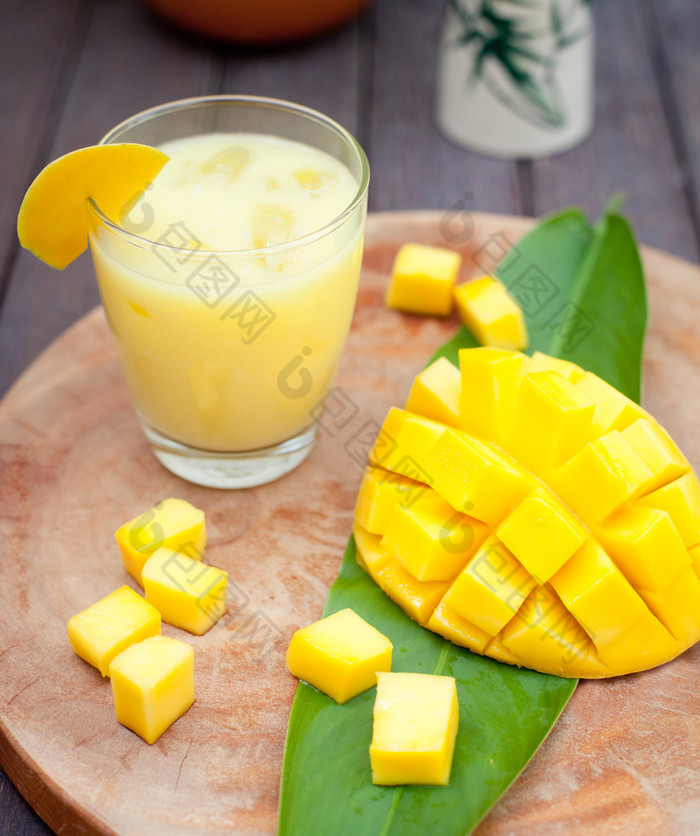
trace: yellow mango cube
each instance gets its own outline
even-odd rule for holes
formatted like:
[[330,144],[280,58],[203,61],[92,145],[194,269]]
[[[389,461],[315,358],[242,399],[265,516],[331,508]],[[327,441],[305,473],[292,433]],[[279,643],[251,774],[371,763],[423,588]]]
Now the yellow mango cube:
[[161,633],[161,615],[153,606],[129,587],[124,585],[87,608],[71,617],[67,624],[68,639],[76,654],[99,670],[104,677],[108,675],[111,661],[130,645]]
[[419,414],[454,427],[459,426],[460,419],[459,412],[459,402],[461,390],[461,381],[460,370],[444,357],[440,357],[426,368],[415,378],[406,403],[406,410]]
[[378,671],[390,671],[393,647],[388,639],[351,609],[347,608],[300,629],[294,633],[287,651],[286,660],[289,671],[341,704],[375,685]]
[[696,544],[698,545],[693,546],[688,549],[688,553],[691,560],[692,565],[697,575],[700,576],[700,544]]
[[450,506],[486,523],[495,524],[528,493],[533,490],[533,484],[527,475],[516,469],[494,449],[489,448],[477,439],[456,431],[448,429],[439,438],[425,460],[425,469],[430,476],[432,487]]
[[500,281],[488,275],[456,287],[454,294],[460,318],[463,323],[484,346],[518,350],[526,348],[528,344],[528,333],[521,308]]
[[496,531],[497,536],[539,584],[545,583],[580,548],[587,536],[579,522],[552,496],[543,491],[525,499],[501,524]]
[[641,589],[639,593],[651,611],[668,630],[678,643],[687,648],[700,639],[700,627],[697,616],[700,611],[700,580],[690,566],[685,568],[672,584],[662,592]]
[[192,646],[177,639],[161,636],[155,636],[133,645],[118,655],[111,663],[110,674],[117,721],[143,738],[147,743],[152,744],[178,719],[191,707],[195,700],[194,685],[194,652]]
[[556,371],[526,373],[521,385],[509,433],[505,443],[506,449],[535,474],[546,476],[550,470],[566,462],[581,448],[588,437],[595,408],[595,403]]
[[547,355],[541,352],[534,352],[527,365],[527,372],[532,373],[542,371],[556,371],[563,377],[573,384],[582,378],[585,373],[579,366],[569,361]]
[[666,511],[678,530],[687,548],[691,547],[700,543],[700,485],[697,478],[693,472],[689,472],[670,483],[637,499],[637,504]]
[[459,710],[455,680],[451,677],[402,672],[402,673],[378,673],[377,692],[374,708],[372,741],[369,749],[373,783],[377,785],[435,785],[446,786],[449,782],[459,718]]
[[[619,637],[643,617],[646,610],[645,604],[637,592],[613,563],[597,542],[589,539],[549,582],[565,606],[589,636],[599,651]],[[611,620],[608,614],[615,611],[615,619]]]
[[398,559],[405,569],[420,581],[438,581],[451,580],[459,572],[486,537],[487,527],[482,523],[458,512],[432,490],[409,507],[398,507],[389,519],[386,531],[381,542],[383,548]]
[[163,620],[167,623],[185,630],[195,635],[203,635],[227,612],[227,573],[178,552],[162,548],[155,551],[145,564],[142,575],[145,597],[161,614]]
[[652,472],[652,478],[646,488],[647,492],[652,491],[675,480],[690,470],[690,465],[665,431],[652,419],[639,418],[620,431],[622,436],[645,462]]
[[206,533],[204,513],[185,500],[173,498],[168,498],[121,526],[115,535],[126,570],[141,584],[141,573],[144,565],[153,552],[159,548],[167,548],[185,553],[193,559],[202,560],[206,543]]
[[426,456],[446,428],[440,423],[401,409],[392,408],[388,414],[369,454],[370,465],[378,466],[425,484],[430,484],[430,478],[424,466]]
[[390,282],[386,296],[386,303],[389,307],[408,312],[425,315],[449,316],[453,312],[454,302],[454,286],[461,263],[461,256],[456,252],[442,248],[412,243],[407,243],[400,248],[395,259]]
[[537,583],[501,542],[495,536],[491,536],[478,551],[475,556],[455,580],[443,600],[448,607],[493,638],[511,619]]
[[585,631],[557,597],[548,584],[533,589],[520,610],[500,634],[500,647],[498,639],[494,639],[504,661],[508,661],[507,656],[508,651],[517,659],[526,659],[536,667],[546,667],[551,673],[566,677],[571,675],[570,670],[575,666],[578,676],[601,677],[610,675],[610,671],[601,660],[594,645]]
[[398,474],[376,467],[370,467],[365,470],[358,494],[355,510],[355,521],[369,532],[383,534],[386,530],[389,518],[395,509],[400,506],[409,507],[428,490],[427,486]]
[[622,436],[618,431],[613,431],[600,438],[588,443],[570,460],[553,474],[553,483],[564,500],[579,514],[591,522],[598,522],[620,508],[622,504],[640,494],[653,477],[651,469]]
[[630,657],[635,659],[635,670],[645,670],[661,664],[678,655],[679,649],[677,642],[666,628],[647,608],[641,619],[614,641],[607,645],[597,647],[598,653],[603,662],[613,672],[628,670]]
[[493,348],[462,349],[459,353],[461,380],[461,392],[459,402],[460,427],[484,439],[500,441],[506,434],[510,423],[520,387],[527,367],[527,358],[519,352]]
[[601,539],[614,562],[635,588],[662,592],[667,589],[690,564],[690,557],[676,528],[666,512],[641,506],[627,506],[601,529]]
[[595,412],[591,425],[590,438],[596,438],[613,430],[622,430],[638,419],[649,417],[645,410],[640,406],[632,401],[605,381],[593,373],[585,372],[575,385],[577,389],[588,396],[595,404]]

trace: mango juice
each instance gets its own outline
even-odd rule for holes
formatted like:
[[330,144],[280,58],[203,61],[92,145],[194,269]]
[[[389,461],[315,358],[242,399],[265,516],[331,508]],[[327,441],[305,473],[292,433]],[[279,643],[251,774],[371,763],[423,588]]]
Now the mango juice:
[[322,151],[294,141],[264,135],[224,133],[181,138],[158,146],[171,158],[154,182],[125,207],[119,231],[106,226],[91,233],[91,247],[104,308],[115,338],[124,374],[139,414],[146,424],[176,442],[206,451],[243,452],[267,448],[291,438],[310,426],[333,382],[353,312],[362,253],[362,212],[340,219],[358,192],[358,182],[342,163]]

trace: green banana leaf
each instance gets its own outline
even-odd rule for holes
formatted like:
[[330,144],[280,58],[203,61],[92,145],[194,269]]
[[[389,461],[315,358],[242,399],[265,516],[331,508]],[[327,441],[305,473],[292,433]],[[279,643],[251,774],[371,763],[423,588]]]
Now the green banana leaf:
[[[349,606],[388,637],[394,645],[392,670],[450,675],[456,679],[460,710],[459,728],[450,783],[447,787],[379,787],[372,784],[368,750],[372,734],[374,688],[340,706],[304,682],[299,683],[290,715],[281,783],[279,836],[420,836],[426,833],[461,836],[471,831],[523,769],[547,735],[573,693],[577,682],[506,665],[456,646],[416,624],[380,590],[356,562],[352,537],[324,609],[324,616]],[[639,393],[646,304],[642,269],[633,236],[624,218],[607,212],[594,228],[581,212],[572,208],[547,218],[519,242],[497,271],[523,305],[531,336],[531,350],[547,351],[583,363],[635,398]],[[472,335],[463,328],[435,354],[457,363],[458,349],[478,345]],[[564,319],[560,309],[568,304],[593,330]],[[536,273],[551,282],[527,283]]]

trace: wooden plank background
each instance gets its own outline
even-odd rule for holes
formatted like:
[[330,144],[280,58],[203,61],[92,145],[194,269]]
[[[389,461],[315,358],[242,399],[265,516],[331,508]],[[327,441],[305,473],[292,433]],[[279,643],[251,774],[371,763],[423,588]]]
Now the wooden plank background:
[[[441,209],[465,198],[473,210],[538,215],[573,202],[595,215],[616,190],[627,194],[625,208],[641,241],[695,262],[700,258],[700,8],[699,0],[610,0],[596,4],[596,116],[594,132],[584,144],[566,154],[538,161],[503,161],[469,153],[447,141],[436,129],[434,115],[437,56],[445,4],[436,0],[379,0],[355,22],[323,39],[291,47],[260,51],[210,43],[181,34],[157,20],[136,0],[0,0],[0,181],[4,186],[0,207],[0,396],[49,342],[99,301],[88,257],[82,257],[61,276],[19,248],[15,232],[16,212],[27,185],[45,162],[77,147],[95,143],[114,124],[143,108],[186,96],[219,92],[269,95],[294,100],[326,112],[354,132],[367,151],[372,169],[371,210]],[[0,771],[0,836],[51,834]]]

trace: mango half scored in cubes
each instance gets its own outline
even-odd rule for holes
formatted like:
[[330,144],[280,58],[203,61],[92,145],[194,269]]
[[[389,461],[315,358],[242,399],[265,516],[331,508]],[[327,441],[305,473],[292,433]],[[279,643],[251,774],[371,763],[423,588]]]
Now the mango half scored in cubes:
[[600,378],[568,362],[539,353],[530,358],[511,350],[483,347],[459,352],[460,369],[448,369],[441,358],[418,375],[404,411],[392,408],[379,435],[361,486],[353,528],[359,562],[385,593],[418,622],[458,644],[501,661],[567,677],[601,678],[644,670],[673,659],[700,639],[700,484],[683,454],[653,417]]
[[377,671],[390,671],[393,645],[385,636],[369,624],[352,610],[347,608],[324,618],[295,632],[289,645],[286,658],[288,670],[295,676],[307,682],[341,704],[375,685],[377,681]]

